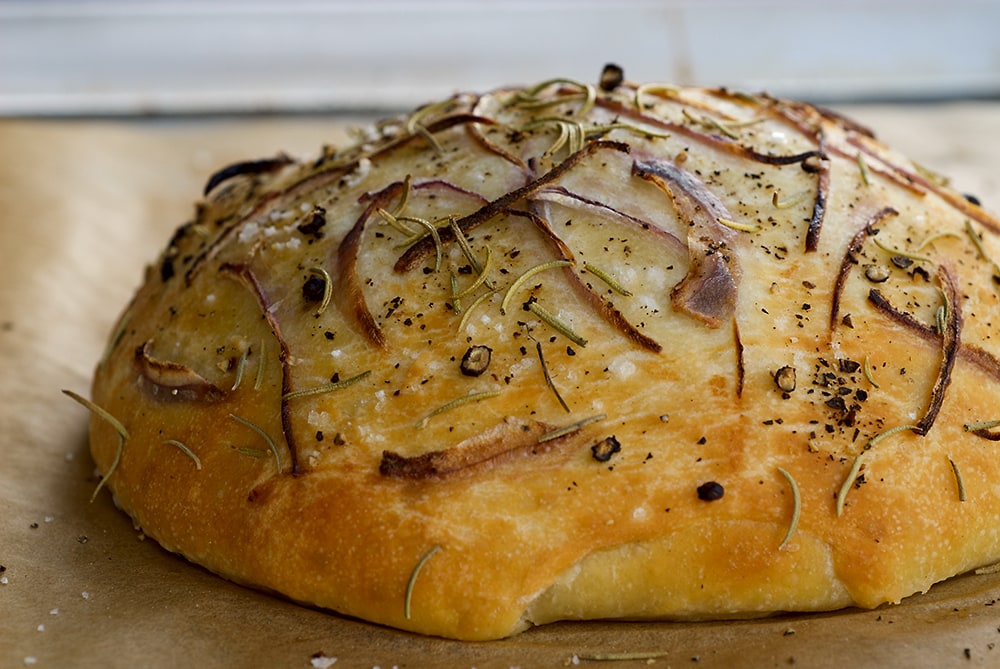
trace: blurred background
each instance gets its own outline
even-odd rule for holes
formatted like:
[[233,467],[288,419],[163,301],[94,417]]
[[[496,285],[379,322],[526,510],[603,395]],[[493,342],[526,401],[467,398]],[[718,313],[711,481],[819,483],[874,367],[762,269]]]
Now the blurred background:
[[504,0],[346,0],[310,1],[246,0],[0,0],[0,116],[239,114],[322,112],[371,113],[399,110],[455,92],[564,76],[595,83],[604,62],[620,63],[629,79],[727,86],[823,102],[899,102],[1000,98],[1000,3],[996,0],[607,0]]

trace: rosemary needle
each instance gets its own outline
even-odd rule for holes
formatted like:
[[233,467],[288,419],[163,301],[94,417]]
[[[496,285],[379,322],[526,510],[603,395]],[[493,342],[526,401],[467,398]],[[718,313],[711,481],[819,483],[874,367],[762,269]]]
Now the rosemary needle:
[[1000,420],[987,420],[978,422],[966,423],[963,427],[966,432],[974,432],[988,430],[1000,426]]
[[362,380],[371,374],[371,369],[344,380],[333,382],[312,388],[285,393],[282,397],[283,400],[287,400],[335,391],[349,386]]
[[489,284],[488,278],[488,273],[492,267],[493,257],[490,247],[486,247],[486,260],[484,266],[476,270],[479,272],[476,280],[466,288],[452,295],[454,299],[460,299],[469,295],[484,284]]
[[568,325],[559,319],[553,314],[533,300],[526,303],[527,309],[533,313],[557,331],[565,336],[580,347],[585,347],[588,342],[585,338],[577,333]]
[[874,388],[879,388],[879,385],[874,379],[872,368],[870,363],[870,359],[867,354],[864,359],[863,366],[863,372],[866,379]]
[[460,321],[458,330],[460,333],[465,331],[470,317],[473,310],[481,304],[485,300],[492,297],[495,293],[493,292],[487,292],[482,294],[470,305],[464,309],[464,312]]
[[230,391],[234,391],[238,389],[242,382],[249,352],[249,347],[242,351],[237,366],[235,379]]
[[963,478],[960,469],[953,459],[949,455],[948,460],[953,472],[958,490],[959,500],[964,503],[967,499],[967,496]]
[[588,417],[569,425],[551,431],[541,435],[538,438],[538,443],[542,443],[548,441],[553,440],[577,431],[590,424],[605,420],[608,415],[603,413]]
[[868,187],[871,182],[868,167],[863,154],[860,150],[856,158],[863,184]]
[[188,456],[195,464],[197,470],[202,470],[202,463],[196,454],[185,444],[179,440],[171,439],[163,440],[163,443],[175,446]]
[[428,414],[417,423],[417,428],[424,428],[430,419],[440,414],[466,404],[492,398],[501,394],[501,391],[484,391],[471,393],[448,402]]
[[508,288],[501,303],[501,314],[506,314],[508,307],[513,296],[518,289],[532,277],[540,272],[554,268],[571,266],[573,263],[567,260],[554,260],[545,262],[530,268],[520,275]]
[[404,603],[404,616],[408,621],[411,617],[411,605],[412,593],[418,576],[421,571],[429,560],[441,549],[441,545],[434,545],[428,552],[423,555],[414,568],[410,576],[406,587]]
[[627,289],[616,279],[607,272],[586,262],[583,264],[584,270],[594,275],[606,284],[615,292],[625,297],[632,297],[632,292]]
[[785,477],[791,489],[793,501],[793,513],[786,533],[782,541],[779,546],[779,550],[785,547],[796,530],[799,520],[801,512],[801,498],[799,489],[795,480],[789,472],[779,467],[778,470],[781,475]]
[[931,258],[921,255],[907,252],[890,247],[876,238],[872,238],[875,245],[884,251],[895,256],[900,256],[918,262],[933,262]]
[[331,300],[332,296],[333,284],[332,279],[328,271],[324,268],[318,266],[308,267],[308,272],[319,276],[323,279],[324,291],[320,304],[313,315],[319,316],[323,314],[327,308]]
[[546,384],[555,396],[559,403],[566,412],[570,413],[571,411],[559,392],[552,379],[545,360],[544,357],[541,342],[536,341],[536,349]]
[[63,393],[94,413],[110,424],[123,439],[129,439],[129,434],[123,424],[106,410],[93,402],[85,398],[73,391],[64,389]]
[[122,423],[103,408],[73,391],[64,389],[62,392],[82,405],[107,422],[115,429],[118,437],[118,442],[114,458],[106,473],[102,477],[92,493],[90,499],[92,503],[110,477],[116,470],[120,462],[126,440],[130,435]]
[[253,422],[231,413],[230,412],[229,417],[234,420],[257,432],[260,436],[264,438],[275,460],[277,471],[281,473],[281,464],[277,446],[271,436],[258,425]]
[[839,489],[836,500],[836,512],[838,517],[842,515],[846,496],[858,477],[862,463],[862,459],[864,452],[858,454],[855,458],[850,471]]

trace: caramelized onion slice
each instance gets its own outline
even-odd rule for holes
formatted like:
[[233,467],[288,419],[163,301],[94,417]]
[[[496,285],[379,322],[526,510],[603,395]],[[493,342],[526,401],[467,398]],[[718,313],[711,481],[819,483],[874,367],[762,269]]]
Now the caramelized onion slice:
[[146,392],[159,399],[204,402],[214,403],[226,398],[226,392],[210,382],[186,365],[177,362],[160,360],[149,354],[154,341],[150,339],[136,349],[134,360],[140,373],[140,383]]

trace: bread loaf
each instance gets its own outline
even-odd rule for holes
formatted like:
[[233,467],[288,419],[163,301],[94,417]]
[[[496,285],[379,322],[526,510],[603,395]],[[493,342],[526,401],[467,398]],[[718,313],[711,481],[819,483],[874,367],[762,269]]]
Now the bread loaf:
[[105,485],[148,537],[226,578],[350,616],[416,632],[462,639],[493,639],[563,618],[716,619],[894,603],[936,582],[1000,559],[1000,339],[1000,222],[937,177],[878,141],[869,130],[825,108],[726,89],[632,84],[610,67],[597,85],[561,79],[444,99],[362,131],[356,144],[303,160],[283,155],[232,165],[211,176],[192,220],[177,230],[123,314],[95,371],[90,445]]

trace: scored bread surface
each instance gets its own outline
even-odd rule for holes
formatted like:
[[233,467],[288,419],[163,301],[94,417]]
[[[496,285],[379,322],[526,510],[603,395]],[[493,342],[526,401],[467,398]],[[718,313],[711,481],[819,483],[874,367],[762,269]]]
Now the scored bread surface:
[[894,603],[943,579],[1000,559],[1000,431],[1000,343],[992,335],[1000,317],[1000,223],[938,178],[880,143],[866,128],[812,105],[716,89],[643,86],[606,77],[599,87],[565,80],[453,97],[369,128],[353,146],[303,160],[280,156],[233,165],[212,176],[194,219],[178,230],[124,313],[95,374],[91,400],[122,424],[125,435],[95,412],[91,452],[120,506],[161,545],[229,579],[369,621],[423,633],[466,639],[491,639],[554,620],[604,618],[711,619]]

